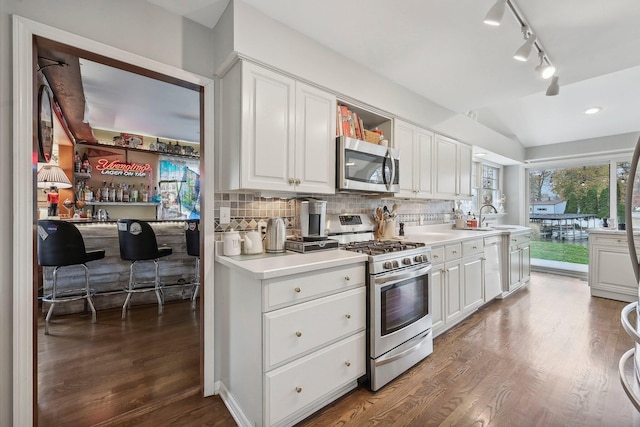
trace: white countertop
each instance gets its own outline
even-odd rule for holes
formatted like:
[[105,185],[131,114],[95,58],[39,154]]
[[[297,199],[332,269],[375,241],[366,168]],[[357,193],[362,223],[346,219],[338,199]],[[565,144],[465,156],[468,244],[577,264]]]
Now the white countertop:
[[[261,280],[352,264],[369,260],[367,255],[338,249],[313,252],[304,254],[288,251],[283,254],[270,254],[227,256],[222,255],[222,242],[217,242],[215,250],[215,261],[224,265],[241,271],[254,279]],[[405,240],[424,243],[428,245],[448,244],[470,239],[521,233],[532,231],[529,227],[510,225],[498,226],[494,228],[481,230],[453,229],[449,223],[444,225],[418,226],[405,227]]]
[[405,237],[407,241],[414,241],[423,243],[430,245],[448,244],[471,239],[478,239],[486,237],[525,233],[531,231],[531,228],[517,225],[500,225],[493,227],[482,229],[453,229],[450,224],[432,226],[417,226],[405,227]]
[[259,280],[307,272],[346,265],[361,262],[365,262],[369,259],[367,255],[338,249],[312,252],[303,254],[289,251],[283,254],[241,255],[231,257],[222,255],[221,245],[216,245],[215,261],[231,268],[238,269],[253,278]]

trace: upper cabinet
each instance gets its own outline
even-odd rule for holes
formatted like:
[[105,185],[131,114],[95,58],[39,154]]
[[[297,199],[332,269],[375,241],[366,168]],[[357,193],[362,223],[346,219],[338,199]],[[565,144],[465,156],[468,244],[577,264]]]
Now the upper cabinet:
[[221,103],[221,137],[217,148],[220,191],[243,190],[258,190],[333,194],[335,190],[335,131],[336,100],[335,96],[289,77],[248,62],[238,61],[222,78],[220,83]]
[[411,124],[395,119],[394,122],[394,147],[400,149],[400,192],[395,195],[399,197],[433,199],[433,187],[434,177],[432,177],[433,172],[434,150],[434,133],[417,127]]
[[435,156],[434,169],[435,173],[434,198],[447,199],[468,198],[472,198],[471,185],[472,149],[470,146],[440,135],[435,135]]

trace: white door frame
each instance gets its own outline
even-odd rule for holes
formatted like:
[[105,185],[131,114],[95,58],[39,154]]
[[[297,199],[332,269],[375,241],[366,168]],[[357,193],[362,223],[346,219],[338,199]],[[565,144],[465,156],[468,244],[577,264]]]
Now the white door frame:
[[204,99],[204,137],[201,151],[203,164],[201,178],[203,219],[207,211],[211,212],[211,221],[203,221],[201,230],[204,240],[201,312],[202,362],[202,386],[205,397],[214,394],[214,273],[213,256],[214,235],[213,206],[204,206],[205,202],[214,203],[214,83],[211,79],[58,29],[14,15],[13,22],[13,239],[13,421],[14,425],[27,426],[33,425],[34,403],[34,340],[33,267],[33,238],[34,216],[32,209],[34,193],[34,166],[32,156],[33,126],[33,36],[39,36],[176,78],[203,87]]

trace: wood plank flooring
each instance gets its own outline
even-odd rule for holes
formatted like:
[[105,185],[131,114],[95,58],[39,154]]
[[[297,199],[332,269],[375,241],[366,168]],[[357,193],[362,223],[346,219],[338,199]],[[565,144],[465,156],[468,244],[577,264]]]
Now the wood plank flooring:
[[[528,286],[505,300],[493,302],[453,329],[436,339],[432,355],[377,392],[360,387],[302,422],[300,426],[433,426],[437,425],[486,426],[640,426],[640,415],[629,402],[618,379],[617,366],[620,356],[634,344],[620,326],[620,311],[626,303],[590,297],[587,282],[578,279],[535,272]],[[133,308],[126,322],[119,321],[119,313],[98,312],[98,324],[92,325],[89,317],[63,316],[53,318],[50,337],[39,334],[39,426],[78,426],[101,425],[134,426],[234,426],[233,420],[218,396],[202,398],[199,389],[198,315],[191,312],[187,304],[167,304],[163,317],[157,318],[155,305]]]

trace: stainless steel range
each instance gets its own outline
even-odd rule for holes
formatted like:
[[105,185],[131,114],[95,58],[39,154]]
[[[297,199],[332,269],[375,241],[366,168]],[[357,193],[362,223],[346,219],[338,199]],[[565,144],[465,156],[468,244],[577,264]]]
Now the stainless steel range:
[[421,243],[392,240],[379,241],[373,240],[374,225],[372,219],[364,214],[327,215],[327,227],[331,237],[339,240],[341,249],[359,252],[369,255],[367,291],[368,372],[371,390],[377,390],[433,352],[431,301],[431,275],[430,248]]

